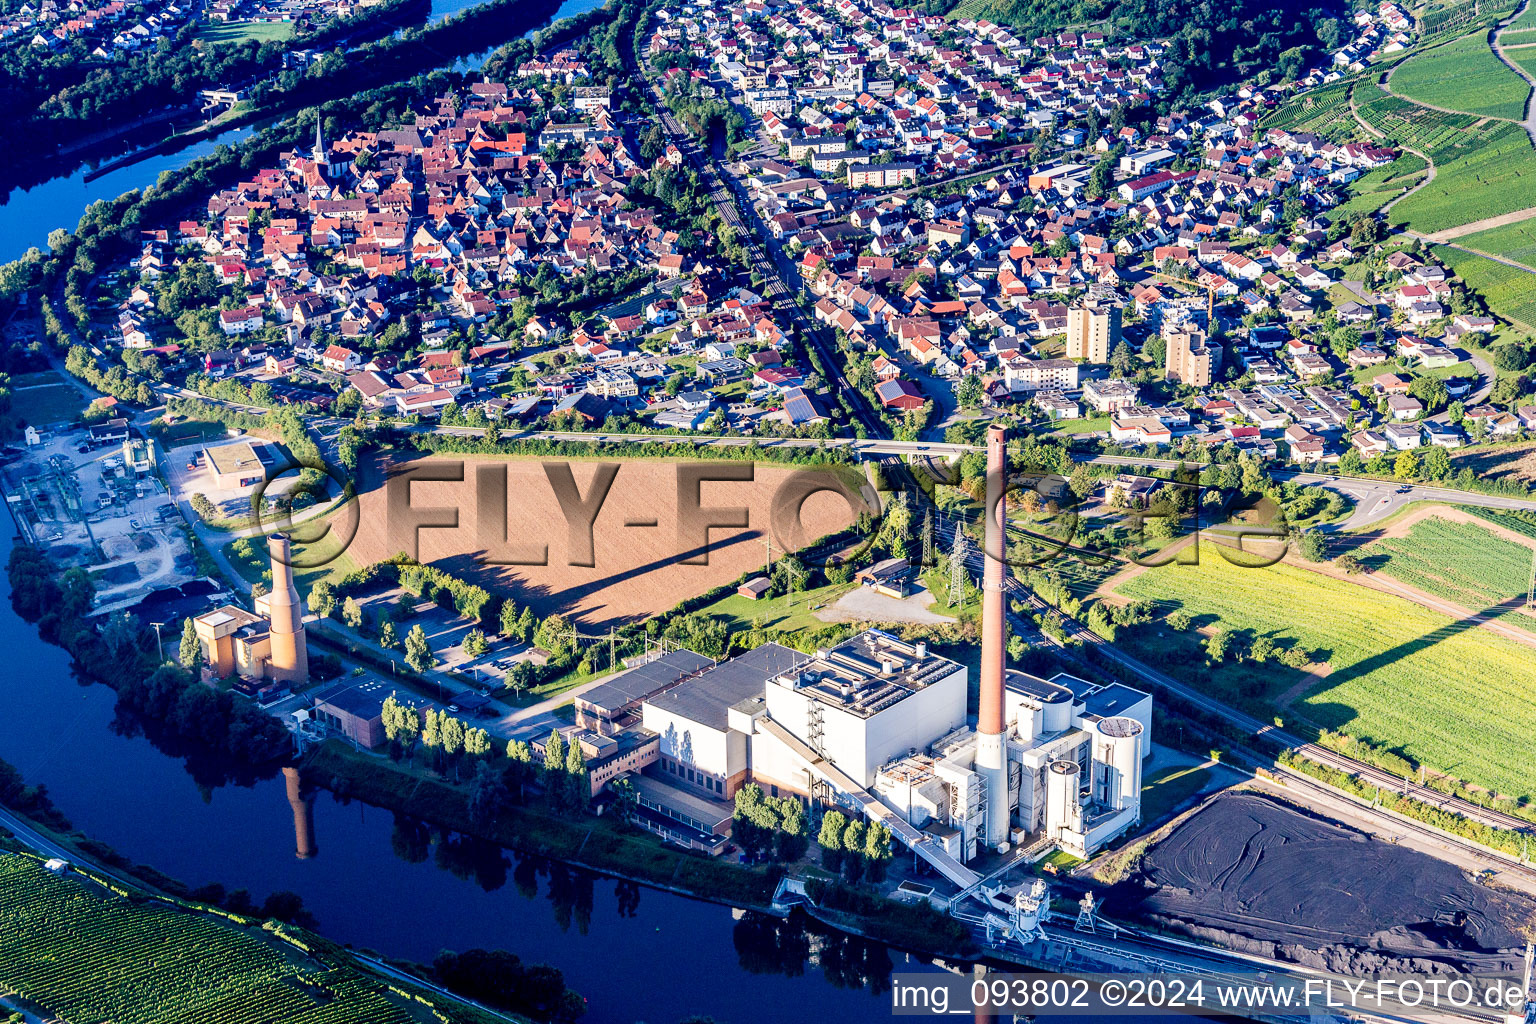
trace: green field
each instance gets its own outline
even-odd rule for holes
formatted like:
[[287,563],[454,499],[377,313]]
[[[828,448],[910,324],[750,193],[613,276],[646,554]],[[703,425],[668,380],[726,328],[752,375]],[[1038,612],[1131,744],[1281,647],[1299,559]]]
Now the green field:
[[[1514,796],[1536,796],[1536,765],[1529,756],[1529,736],[1536,727],[1536,707],[1528,696],[1532,657],[1528,648],[1400,599],[1287,565],[1248,570],[1228,564],[1209,544],[1202,546],[1199,565],[1156,568],[1121,583],[1116,592],[1131,598],[1156,600],[1164,610],[1180,608],[1194,616],[1195,626],[1216,626],[1270,636],[1282,647],[1300,644],[1329,666],[1330,674],[1317,680],[1286,712],[1286,724],[1298,714],[1317,726],[1337,730],[1403,751],[1406,756]],[[1274,699],[1306,677],[1280,665],[1225,664],[1206,670],[1198,645],[1202,637],[1192,630],[1181,633],[1160,621],[1120,632],[1120,646],[1216,696],[1272,711]]]
[[[1415,524],[1406,537],[1377,540],[1358,553],[1371,569],[1413,587],[1451,601],[1468,610],[1493,616],[1512,615],[1517,626],[1536,628],[1536,619],[1527,618],[1520,610],[1526,596],[1531,562],[1531,548],[1499,537],[1481,526],[1438,518],[1427,518]],[[1497,612],[1488,610],[1503,605]]]
[[1427,166],[1423,159],[1406,151],[1390,164],[1367,173],[1348,185],[1351,197],[1334,209],[1333,214],[1338,220],[1348,221],[1356,215],[1373,213],[1407,188],[1421,181]]
[[[1531,47],[1512,49],[1506,47],[1506,55],[1516,64],[1529,74],[1536,74],[1536,46]],[[1536,43],[1536,32],[1529,37],[1530,43]]]
[[198,28],[195,38],[213,45],[238,44],[249,40],[259,43],[274,41],[286,41],[295,35],[295,26],[291,23],[245,22],[227,22],[223,23],[206,23]]
[[1518,324],[1526,330],[1536,330],[1536,275],[1463,250],[1440,245],[1433,247],[1435,255],[1461,279],[1468,288],[1478,293],[1494,313]]
[[1392,142],[1427,153],[1437,167],[1436,181],[1391,209],[1390,222],[1428,233],[1536,206],[1536,154],[1524,130],[1511,122],[1491,121],[1474,130],[1479,119],[1471,115],[1437,112],[1364,86],[1355,93],[1360,116]]
[[1505,37],[1521,32],[1536,31],[1536,5],[1532,5],[1506,28]]
[[12,392],[12,415],[24,423],[38,426],[74,420],[86,405],[79,390],[71,384],[60,382],[17,387]]
[[1479,115],[1518,120],[1524,116],[1525,101],[1530,91],[1530,85],[1499,60],[1492,50],[1486,32],[1476,32],[1416,55],[1399,66],[1391,76],[1390,87],[1394,93],[1428,105]]
[[84,881],[54,876],[29,857],[0,855],[0,987],[64,1020],[144,1024],[196,1021],[206,1024],[406,1024],[429,1019],[425,1007],[415,1012],[349,968],[331,968],[254,930],[173,906],[122,897]]

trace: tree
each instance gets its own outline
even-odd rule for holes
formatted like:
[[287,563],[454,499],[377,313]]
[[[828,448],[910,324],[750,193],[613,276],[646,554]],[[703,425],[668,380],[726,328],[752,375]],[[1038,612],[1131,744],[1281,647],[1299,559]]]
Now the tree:
[[1214,664],[1219,664],[1226,659],[1231,650],[1233,643],[1230,632],[1222,627],[1206,639],[1205,648],[1209,660]]
[[405,640],[405,660],[412,670],[418,673],[426,672],[435,662],[424,628],[418,622],[408,633]]
[[1406,480],[1414,479],[1419,471],[1419,459],[1415,452],[1408,449],[1399,453],[1394,462],[1394,476],[1399,479]]
[[185,621],[179,648],[179,662],[186,669],[196,675],[202,666],[203,662],[203,652],[201,643],[196,634],[193,619],[189,616]]
[[1249,649],[1248,656],[1250,660],[1258,664],[1263,664],[1276,655],[1278,651],[1277,646],[1272,639],[1267,636],[1261,635],[1255,638]]
[[843,846],[846,854],[843,865],[845,874],[850,882],[857,882],[862,874],[865,866],[864,855],[866,838],[865,834],[866,830],[863,820],[856,819],[849,822],[843,833]]
[[962,408],[971,408],[980,404],[983,392],[981,378],[975,374],[967,374],[961,381],[955,390],[957,401]]
[[1112,377],[1123,378],[1131,375],[1134,367],[1134,356],[1128,344],[1123,339],[1116,346],[1110,355],[1109,363]]
[[482,630],[473,627],[465,636],[461,645],[464,652],[469,658],[476,659],[481,657],[489,650],[489,644]]
[[1408,394],[1417,399],[1424,405],[1427,412],[1434,413],[1444,407],[1449,397],[1444,381],[1435,377],[1422,376],[1417,378],[1409,385]]
[[543,765],[547,788],[553,784],[549,780],[556,777],[565,770],[567,758],[565,741],[557,729],[552,729],[551,733],[545,744]]
[[487,824],[495,820],[505,808],[507,800],[507,788],[503,776],[488,763],[482,761],[477,764],[471,784],[468,810],[471,821],[477,824]]
[[519,619],[517,606],[512,599],[508,598],[502,602],[499,613],[499,631],[502,636],[511,639],[525,639],[517,635],[517,631]]
[[321,618],[327,618],[332,614],[336,601],[332,585],[327,581],[319,581],[311,590],[307,600],[307,604],[310,612]]
[[395,623],[386,615],[381,617],[378,634],[378,642],[380,646],[387,650],[399,649],[400,643]]
[[1323,562],[1328,560],[1327,543],[1326,536],[1317,530],[1308,530],[1301,535],[1300,542],[1300,549],[1303,557],[1312,562]]
[[573,740],[569,745],[565,763],[567,798],[570,805],[577,808],[585,809],[590,801],[590,781],[584,758],[584,753],[580,742]]
[[1424,477],[1433,480],[1441,480],[1451,475],[1452,470],[1450,458],[1446,450],[1437,446],[1432,446],[1425,453],[1421,462],[1421,471]]
[[843,856],[843,834],[848,822],[845,815],[835,810],[829,810],[823,814],[817,841],[822,850],[822,864],[827,870],[836,872],[840,870]]
[[355,629],[360,627],[363,618],[361,607],[354,597],[348,596],[342,604],[342,622],[350,628]]
[[1338,557],[1335,561],[1335,565],[1342,571],[1349,575],[1355,575],[1366,571],[1367,567],[1359,558],[1352,554],[1345,554]]
[[874,822],[866,829],[863,856],[868,866],[869,875],[873,881],[881,881],[884,877],[887,864],[892,858],[891,832],[882,822]]

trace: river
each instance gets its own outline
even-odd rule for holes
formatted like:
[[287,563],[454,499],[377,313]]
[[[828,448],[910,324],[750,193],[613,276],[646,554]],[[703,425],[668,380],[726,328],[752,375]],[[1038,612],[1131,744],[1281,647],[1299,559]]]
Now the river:
[[[77,682],[64,651],[43,641],[10,607],[8,582],[0,578],[0,638],[12,664],[28,668],[1,676],[0,754],[33,783],[44,783],[57,806],[79,829],[131,858],[195,885],[211,882],[250,890],[258,902],[274,890],[296,891],[328,937],[391,956],[429,961],[439,949],[506,948],[530,962],[551,962],[590,1003],[586,1021],[615,1024],[640,1020],[666,1024],[700,1013],[738,1024],[777,1024],[815,1019],[885,1020],[890,1012],[883,995],[893,962],[904,970],[925,967],[879,945],[834,934],[808,934],[802,927],[516,855],[480,841],[436,835],[387,811],[320,792],[313,811],[317,856],[297,859],[293,813],[280,775],[248,785],[201,786],[181,759],[166,755],[118,717],[110,688]],[[4,529],[0,562],[15,543]]]

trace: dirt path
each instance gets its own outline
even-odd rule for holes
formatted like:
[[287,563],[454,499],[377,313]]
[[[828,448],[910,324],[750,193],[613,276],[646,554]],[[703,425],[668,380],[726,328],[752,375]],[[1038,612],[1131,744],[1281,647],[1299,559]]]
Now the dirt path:
[[[1384,218],[1393,206],[1415,194],[1433,182],[1437,174],[1436,165],[1427,153],[1399,144],[1403,151],[1417,156],[1425,162],[1427,170],[1423,180],[1388,202],[1379,209],[1378,216]],[[1385,134],[1368,123],[1360,114],[1356,103],[1355,94],[1357,83],[1349,89],[1348,103],[1351,114],[1358,124],[1373,137],[1385,140]],[[1385,84],[1381,84],[1382,91],[1387,91]]]
[[1522,67],[1507,56],[1502,45],[1502,37],[1508,26],[1521,17],[1530,5],[1531,0],[1522,0],[1521,4],[1511,15],[1501,22],[1491,35],[1492,50],[1497,59],[1526,82],[1527,86],[1531,88],[1526,100],[1525,118],[1520,122],[1534,145],[1536,147],[1536,79]]
[[1444,242],[1483,231],[1516,223],[1536,217],[1536,206],[1468,223],[1424,236],[1427,239],[1437,242]]

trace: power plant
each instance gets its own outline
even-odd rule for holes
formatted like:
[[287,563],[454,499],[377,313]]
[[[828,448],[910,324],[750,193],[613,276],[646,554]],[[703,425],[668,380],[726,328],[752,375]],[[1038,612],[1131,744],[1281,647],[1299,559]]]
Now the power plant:
[[1006,544],[1008,469],[1006,428],[993,425],[988,432],[979,695],[974,726],[969,716],[966,666],[919,643],[871,628],[830,648],[806,654],[771,642],[723,663],[681,649],[648,658],[575,699],[578,739],[600,754],[588,764],[595,780],[634,770],[643,823],[673,840],[705,851],[721,848],[730,829],[732,798],[741,786],[754,782],[773,796],[794,795],[885,823],[897,839],[963,890],[984,877],[967,862],[1022,845],[1032,858],[1056,848],[1084,857],[1140,821],[1141,761],[1150,753],[1151,695],[1119,684],[1099,684],[1061,673],[1048,680],[1006,667],[1008,614]]
[[302,686],[309,681],[308,655],[302,613],[292,571],[290,539],[284,534],[273,534],[268,540],[273,585],[270,592],[254,599],[254,611],[227,604],[195,617],[192,625],[201,646],[204,669],[216,679],[238,676],[254,691],[260,691],[259,681]]

